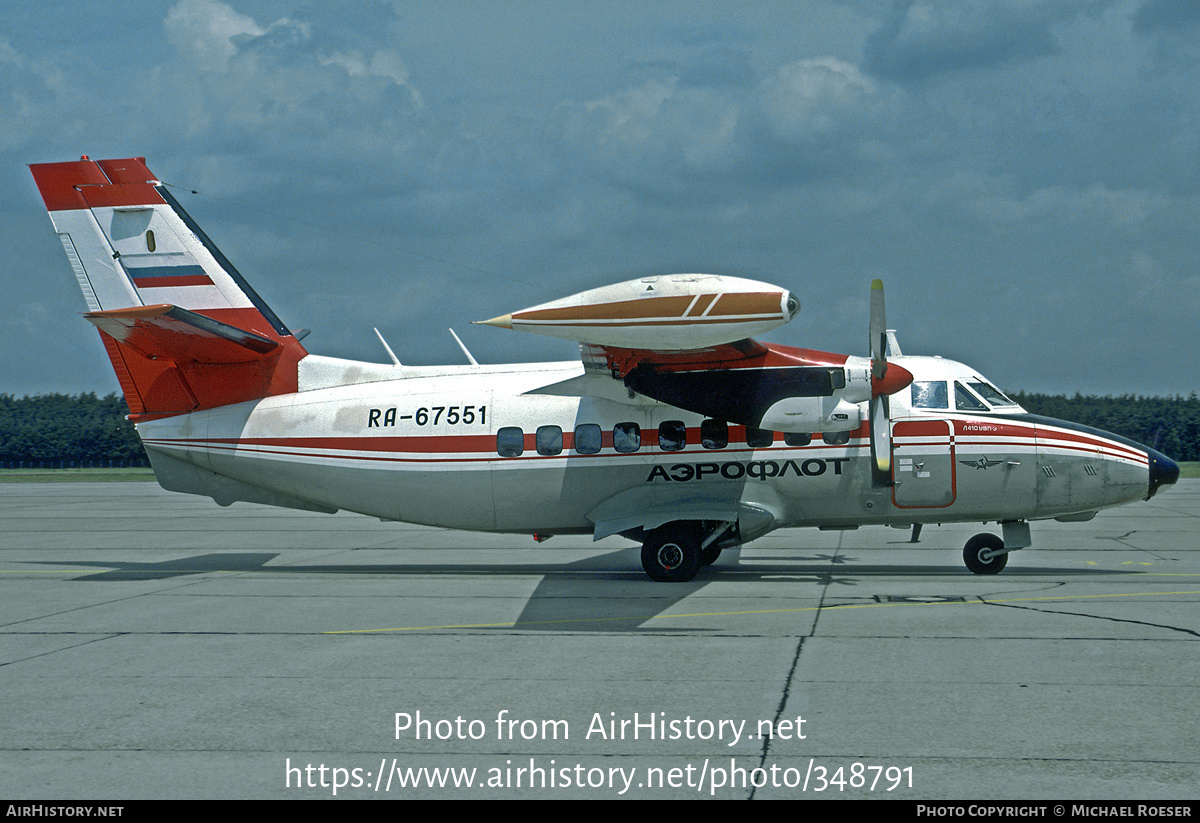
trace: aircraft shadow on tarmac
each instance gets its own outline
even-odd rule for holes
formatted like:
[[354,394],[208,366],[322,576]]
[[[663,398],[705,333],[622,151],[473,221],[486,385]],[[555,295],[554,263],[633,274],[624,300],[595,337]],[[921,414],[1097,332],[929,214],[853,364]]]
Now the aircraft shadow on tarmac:
[[[665,584],[648,581],[637,563],[637,547],[617,550],[571,562],[528,564],[521,563],[324,565],[269,566],[280,552],[211,553],[158,562],[102,561],[39,562],[45,565],[87,566],[103,570],[73,579],[91,582],[144,581],[216,573],[322,574],[419,576],[424,575],[480,575],[515,576],[538,575],[542,578],[515,622],[500,628],[551,631],[647,631],[642,624],[663,614],[680,601],[718,580],[743,582],[770,581],[854,588],[867,578],[882,576],[936,580],[979,579],[951,562],[935,566],[860,564],[856,555],[758,553],[752,562],[743,563],[737,550],[727,552],[717,564],[704,569],[689,583]],[[1033,569],[1008,568],[1000,579],[1017,577],[1091,577],[1130,573],[1093,568],[1041,568]],[[704,630],[658,625],[653,630],[685,633]],[[930,596],[940,600],[958,598],[944,593]]]

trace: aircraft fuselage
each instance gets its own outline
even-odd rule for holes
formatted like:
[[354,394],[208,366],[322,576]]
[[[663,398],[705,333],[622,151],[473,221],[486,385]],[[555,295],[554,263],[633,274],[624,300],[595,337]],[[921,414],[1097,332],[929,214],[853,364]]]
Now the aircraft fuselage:
[[[448,367],[394,379],[316,389],[142,423],[137,426],[165,487],[209,495],[223,503],[240,499],[352,511],[381,518],[460,529],[538,533],[600,533],[597,509],[614,500],[603,516],[619,531],[621,494],[643,509],[677,510],[689,501],[721,500],[740,513],[763,513],[755,525],[743,524],[743,539],[781,527],[825,527],[1086,517],[1100,508],[1145,498],[1153,491],[1153,463],[1162,455],[1113,435],[1012,410],[980,413],[912,408],[900,398],[892,409],[892,475],[885,484],[872,476],[868,421],[849,433],[782,435],[714,421],[644,397],[629,397],[617,381],[614,399],[529,393],[583,375],[580,363]],[[922,380],[921,358],[896,358]]]

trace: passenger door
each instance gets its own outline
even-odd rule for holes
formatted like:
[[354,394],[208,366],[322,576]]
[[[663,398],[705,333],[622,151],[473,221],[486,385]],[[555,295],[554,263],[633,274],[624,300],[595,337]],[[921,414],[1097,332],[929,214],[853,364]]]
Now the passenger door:
[[956,481],[954,457],[954,445],[951,423],[945,420],[920,419],[895,421],[892,426],[892,456],[893,502],[899,508],[944,508],[953,504],[956,497]]

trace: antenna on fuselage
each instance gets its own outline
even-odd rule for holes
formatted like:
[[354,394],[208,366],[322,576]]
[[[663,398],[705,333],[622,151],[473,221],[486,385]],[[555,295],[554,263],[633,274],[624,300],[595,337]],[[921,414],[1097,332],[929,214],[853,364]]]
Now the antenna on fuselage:
[[398,367],[402,365],[396,356],[393,351],[377,328],[374,328],[374,330],[384,348],[392,361],[394,365]]
[[463,352],[468,359],[471,365],[477,366],[479,365],[475,358],[472,355],[452,328],[448,329]]

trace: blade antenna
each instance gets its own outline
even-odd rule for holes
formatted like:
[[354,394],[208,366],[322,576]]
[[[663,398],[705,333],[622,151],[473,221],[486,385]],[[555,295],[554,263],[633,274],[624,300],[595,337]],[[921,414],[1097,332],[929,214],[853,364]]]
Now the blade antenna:
[[377,328],[373,329],[394,365],[398,367],[402,365],[382,335]]
[[469,361],[471,365],[478,366],[479,364],[452,328],[448,329]]

